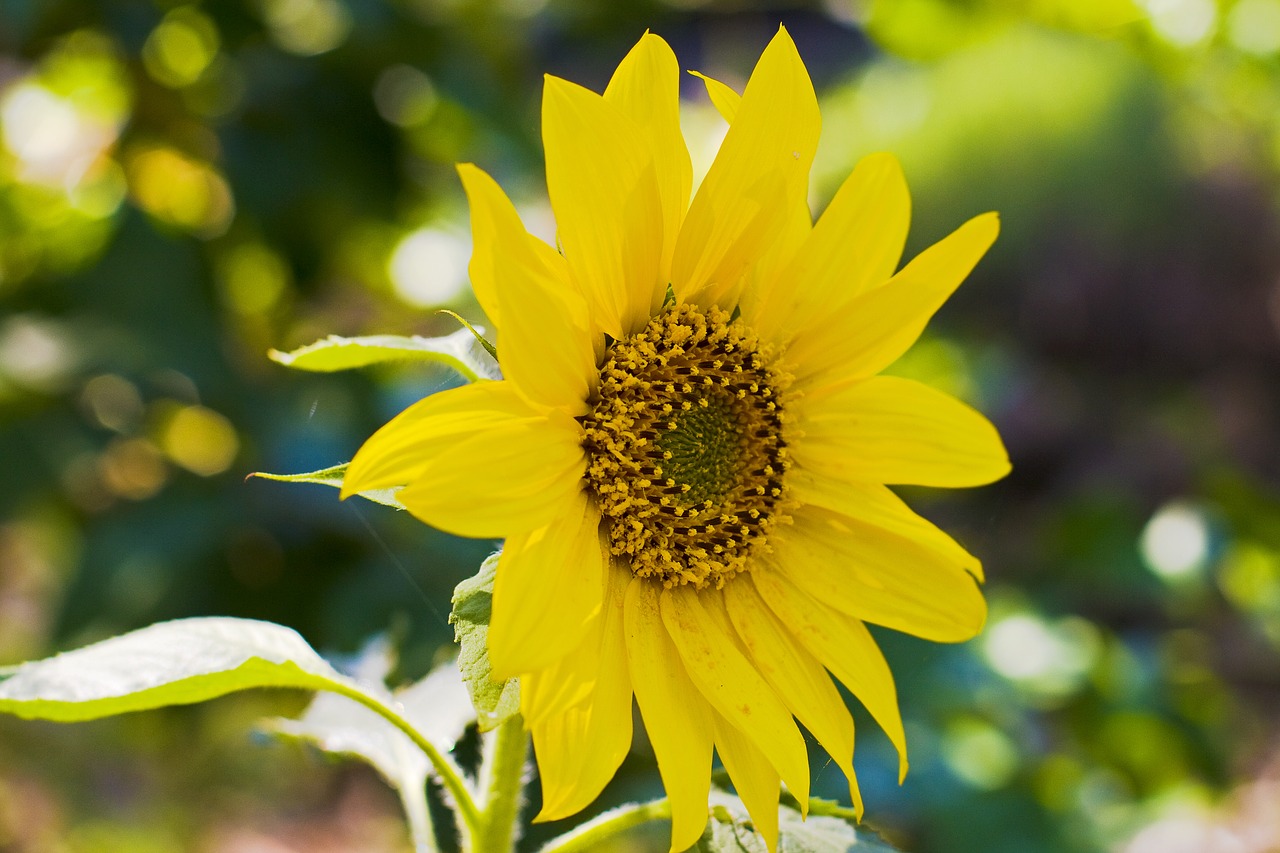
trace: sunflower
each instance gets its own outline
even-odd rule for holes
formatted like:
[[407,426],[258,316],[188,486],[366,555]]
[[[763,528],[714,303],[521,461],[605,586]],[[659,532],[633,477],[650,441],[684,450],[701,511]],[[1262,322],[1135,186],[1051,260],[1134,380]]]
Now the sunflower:
[[488,649],[496,676],[522,678],[522,712],[533,738],[543,789],[542,820],[566,817],[592,802],[613,775],[631,744],[634,695],[672,808],[672,851],[690,847],[706,825],[713,748],[771,849],[776,847],[780,782],[804,805],[811,781],[802,724],[846,775],[855,807],[862,809],[853,768],[854,724],[831,675],[858,697],[894,744],[906,774],[905,739],[892,675],[865,622],[948,643],[971,638],[986,619],[979,561],[897,498],[888,485],[975,486],[1001,478],[1010,467],[996,429],[974,409],[921,383],[878,374],[904,352],[997,237],[997,216],[978,216],[897,271],[909,220],[909,198],[899,165],[884,153],[861,160],[815,224],[805,199],[821,121],[812,83],[789,35],[782,28],[761,56],[742,95],[711,79],[706,84],[730,126],[712,166],[690,201],[692,169],[679,124],[679,68],[668,44],[648,33],[622,61],[603,95],[548,75],[542,113],[548,187],[560,250],[530,235],[497,183],[472,164],[458,166],[471,208],[474,252],[469,268],[476,296],[494,326],[504,377],[434,394],[405,410],[366,442],[348,468],[343,495],[400,485],[399,500],[419,519],[458,536],[506,539],[495,581]]

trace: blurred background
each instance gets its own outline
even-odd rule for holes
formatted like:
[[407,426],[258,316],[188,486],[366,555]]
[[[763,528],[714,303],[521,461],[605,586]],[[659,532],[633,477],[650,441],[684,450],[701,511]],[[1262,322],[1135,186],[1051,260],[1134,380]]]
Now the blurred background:
[[[616,63],[648,27],[670,41],[683,64],[740,86],[780,21],[788,26],[815,79],[825,118],[811,201],[819,211],[861,154],[889,149],[903,160],[915,207],[909,256],[981,210],[999,209],[1005,228],[996,247],[895,372],[924,378],[976,404],[999,424],[1015,462],[1011,478],[957,495],[913,489],[905,496],[985,560],[992,619],[979,640],[951,648],[879,631],[899,681],[913,765],[902,788],[888,741],[861,713],[857,760],[871,825],[914,853],[1263,852],[1280,846],[1280,0],[638,0],[228,0],[183,5],[165,0],[0,0],[0,665],[50,654],[162,619],[212,614],[271,619],[298,628],[316,648],[341,656],[383,631],[402,649],[397,678],[417,678],[449,651],[448,593],[494,546],[449,538],[383,506],[339,502],[333,489],[247,480],[249,471],[304,472],[347,460],[365,437],[408,403],[457,381],[423,366],[326,375],[287,372],[264,355],[333,334],[452,332],[441,306],[483,322],[467,287],[468,221],[453,162],[474,160],[501,180],[535,232],[550,235],[537,120],[544,71],[602,89]],[[396,851],[408,849],[394,797],[371,772],[260,734],[257,719],[300,711],[307,697],[277,692],[69,727],[0,718],[0,852],[17,853]],[[725,127],[690,76],[685,121],[696,168],[705,169]],[[658,793],[652,756],[642,738],[598,807]],[[815,754],[815,793],[840,798],[841,774]],[[632,837],[626,850],[665,850],[660,827]],[[529,849],[563,826],[530,830]]]

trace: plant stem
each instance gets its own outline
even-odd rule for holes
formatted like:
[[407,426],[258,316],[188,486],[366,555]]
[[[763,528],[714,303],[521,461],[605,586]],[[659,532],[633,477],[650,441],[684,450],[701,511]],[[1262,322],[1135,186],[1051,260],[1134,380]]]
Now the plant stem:
[[642,823],[670,818],[671,812],[669,800],[664,798],[650,803],[626,805],[604,813],[544,846],[539,853],[584,853],[592,850],[603,841]]
[[480,833],[481,815],[473,796],[456,765],[448,759],[412,725],[394,710],[378,698],[371,695],[356,685],[339,682],[328,682],[323,688],[342,694],[373,710],[405,734],[425,753],[440,777],[443,785],[455,802],[466,830],[474,837]]
[[524,729],[522,716],[517,714],[502,722],[494,733],[481,770],[481,783],[486,793],[480,828],[475,837],[474,853],[509,853],[513,850],[523,785],[523,773],[527,755],[529,738]]

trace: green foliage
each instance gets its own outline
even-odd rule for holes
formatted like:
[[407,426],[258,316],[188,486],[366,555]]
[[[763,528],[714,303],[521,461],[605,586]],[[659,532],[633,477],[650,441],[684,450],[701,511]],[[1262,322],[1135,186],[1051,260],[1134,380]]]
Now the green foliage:
[[469,326],[445,337],[433,338],[378,335],[350,338],[332,336],[287,353],[271,350],[268,355],[275,361],[287,367],[318,372],[332,372],[397,361],[416,361],[439,364],[452,368],[468,381],[499,378],[500,374],[496,361],[477,332]]
[[88,720],[123,713],[205,701],[235,691],[264,687],[332,690],[365,698],[362,688],[333,669],[293,630],[275,624],[242,619],[211,617],[162,623],[40,661],[22,664],[0,684],[0,710],[27,719],[44,719],[64,722]]
[[[318,484],[338,488],[342,487],[348,463],[344,463],[315,471],[296,474],[276,474],[256,472],[249,476],[273,481],[300,484]],[[388,488],[356,493],[361,497],[376,503],[402,510],[406,507],[394,496],[399,488]]]
[[277,731],[313,742],[325,751],[357,756],[375,767],[400,794],[419,850],[434,850],[434,836],[425,799],[425,781],[432,767],[439,774],[468,832],[476,829],[476,807],[460,771],[447,756],[475,716],[457,678],[440,669],[418,683],[391,693],[382,681],[390,667],[386,650],[374,645],[363,655],[361,681],[342,675],[322,659],[295,631],[272,623],[222,617],[188,619],[158,624],[50,658],[21,665],[0,684],[0,710],[23,718],[72,722],[204,701],[238,691],[266,687],[330,691],[316,699],[300,719],[274,722]]
[[477,710],[481,731],[489,731],[520,712],[519,680],[499,681],[492,676],[486,645],[489,620],[491,616],[493,586],[500,554],[494,554],[485,560],[477,574],[459,584],[453,595],[450,622],[454,625],[455,637],[461,648],[458,659],[458,664]]
[[[404,732],[367,707],[340,694],[319,693],[298,719],[277,719],[264,725],[268,731],[308,742],[327,753],[354,757],[371,764],[399,795],[417,851],[436,851],[434,830],[424,791],[432,766],[426,755]],[[475,721],[475,712],[452,660],[418,682],[392,691],[390,696],[407,722],[446,752],[461,739],[467,726]],[[367,683],[382,683],[394,663],[389,645],[383,640],[370,643],[356,663],[357,677]]]
[[[780,811],[778,853],[897,853],[897,849],[889,845],[868,830],[858,827],[850,820],[813,813],[803,820],[799,812],[785,805]],[[699,853],[768,853],[764,838],[756,832],[741,803],[728,795],[714,791],[710,819],[702,837],[693,849]]]

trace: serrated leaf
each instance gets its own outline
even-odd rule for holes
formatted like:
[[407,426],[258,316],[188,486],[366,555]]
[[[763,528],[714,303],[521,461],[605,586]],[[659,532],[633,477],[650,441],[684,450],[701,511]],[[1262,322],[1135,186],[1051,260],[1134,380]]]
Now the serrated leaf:
[[[279,474],[255,472],[248,476],[280,482],[318,484],[341,488],[349,463],[344,463],[311,472],[295,474]],[[358,496],[374,502],[401,510],[406,509],[396,496],[400,487],[371,490],[357,493]]]
[[489,731],[519,712],[519,683],[517,679],[501,682],[493,681],[487,647],[487,633],[492,610],[492,593],[499,553],[483,561],[478,574],[458,584],[453,595],[450,622],[455,628],[455,639],[460,645],[458,664],[476,710],[481,731]]
[[[803,819],[798,811],[787,806],[780,806],[778,853],[900,853],[870,830],[856,827],[848,820],[816,813],[812,808],[807,820]],[[768,853],[763,836],[756,832],[745,807],[738,798],[724,792],[713,790],[711,796],[711,817],[703,835],[692,849],[701,853]],[[823,808],[830,811],[841,808],[829,801],[821,801]]]
[[469,327],[441,337],[379,335],[356,337],[332,336],[289,352],[269,351],[269,358],[281,364],[292,368],[321,372],[331,372],[357,368],[393,361],[416,361],[440,364],[451,368],[470,381],[501,378],[501,372],[495,359],[477,339],[477,334]]

